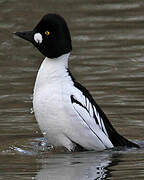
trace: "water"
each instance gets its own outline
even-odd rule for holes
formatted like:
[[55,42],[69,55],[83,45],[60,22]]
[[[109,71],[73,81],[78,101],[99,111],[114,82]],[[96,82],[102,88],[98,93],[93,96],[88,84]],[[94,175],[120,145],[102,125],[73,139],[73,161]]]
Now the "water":
[[56,1],[44,0],[40,1],[16,0],[0,0],[0,104],[0,179],[36,179],[40,180],[51,179],[60,179],[64,180],[75,179],[89,180],[96,179],[144,179],[144,152],[143,148],[136,150],[128,150],[96,152],[73,153],[59,152],[52,153],[49,149],[50,147],[46,145],[32,112],[32,91],[36,75],[38,68],[44,57],[29,43],[15,37],[12,32],[32,29],[44,14],[50,12],[54,12],[63,15],[68,23],[71,32],[73,44],[73,50],[70,59],[70,68],[77,80],[87,87],[105,112],[114,126],[121,134],[143,146],[144,142],[143,134],[144,126],[144,87],[143,83],[144,73],[144,22],[143,24],[144,15],[143,11],[144,5],[144,1],[139,1],[129,0],[126,2],[119,0],[99,0],[95,1],[81,0],[66,0]]

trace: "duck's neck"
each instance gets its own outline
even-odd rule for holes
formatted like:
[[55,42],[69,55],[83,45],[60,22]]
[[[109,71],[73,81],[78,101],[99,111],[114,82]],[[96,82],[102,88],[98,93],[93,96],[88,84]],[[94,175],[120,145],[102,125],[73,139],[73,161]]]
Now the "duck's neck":
[[67,73],[68,65],[68,58],[70,54],[70,53],[66,54],[65,54],[57,58],[51,59],[46,57],[42,63],[38,72],[35,85],[35,90],[38,89],[44,85],[48,83],[51,83],[60,81],[66,78],[67,76],[68,78],[68,71]]

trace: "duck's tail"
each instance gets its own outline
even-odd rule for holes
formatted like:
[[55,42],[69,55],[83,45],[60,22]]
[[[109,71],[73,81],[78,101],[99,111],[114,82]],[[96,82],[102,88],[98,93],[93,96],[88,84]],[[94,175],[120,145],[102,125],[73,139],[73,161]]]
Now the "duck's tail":
[[118,133],[114,128],[111,123],[108,119],[104,112],[103,112],[97,104],[94,105],[96,105],[98,110],[99,110],[100,116],[102,117],[106,130],[110,140],[112,143],[114,147],[126,147],[130,148],[134,147],[136,148],[140,148],[138,144],[137,146],[137,144],[130,141]]
[[138,144],[135,143],[130,141],[121,135],[114,129],[112,131],[108,131],[109,138],[114,146],[115,147],[126,147],[130,148],[135,147],[136,148],[140,148]]

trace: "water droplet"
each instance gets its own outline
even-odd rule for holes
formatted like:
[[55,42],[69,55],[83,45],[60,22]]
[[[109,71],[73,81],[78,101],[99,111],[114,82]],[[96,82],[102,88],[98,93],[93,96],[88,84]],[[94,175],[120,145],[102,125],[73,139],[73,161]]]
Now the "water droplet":
[[45,137],[46,133],[46,132],[44,131],[42,132]]
[[30,114],[33,114],[34,113],[33,108],[30,108]]

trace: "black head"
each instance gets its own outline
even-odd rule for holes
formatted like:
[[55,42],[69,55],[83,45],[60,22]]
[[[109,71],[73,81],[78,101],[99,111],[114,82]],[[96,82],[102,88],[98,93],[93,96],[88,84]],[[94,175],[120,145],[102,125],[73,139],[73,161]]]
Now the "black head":
[[20,32],[16,32],[15,34],[20,37],[26,40],[31,42],[43,55],[49,58],[56,58],[64,54],[68,53],[72,50],[71,39],[69,30],[65,21],[61,16],[54,14],[46,14],[32,31]]

